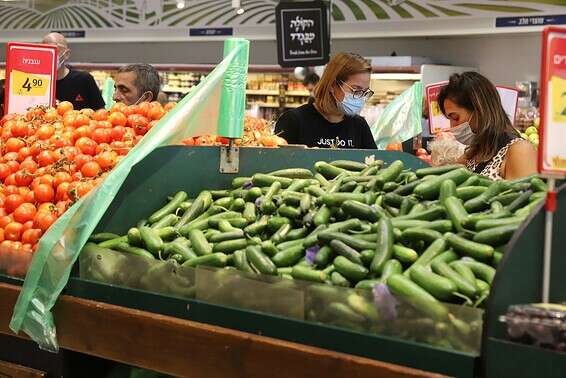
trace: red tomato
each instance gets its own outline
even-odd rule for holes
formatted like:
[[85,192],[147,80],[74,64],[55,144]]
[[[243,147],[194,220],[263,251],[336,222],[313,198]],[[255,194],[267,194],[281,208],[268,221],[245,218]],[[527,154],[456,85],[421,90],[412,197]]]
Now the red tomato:
[[53,164],[55,161],[55,157],[53,152],[51,151],[45,150],[41,152],[40,152],[37,158],[37,161],[40,167],[44,167]]
[[57,106],[57,111],[61,116],[68,112],[69,111],[73,110],[73,105],[72,103],[67,101],[62,101],[64,102],[60,102]]
[[103,109],[99,109],[92,115],[92,119],[96,120],[97,121],[104,121],[108,118],[109,114],[107,110]]
[[112,139],[111,131],[107,129],[101,128],[97,128],[99,129],[95,129],[92,133],[92,138],[95,142],[99,144],[104,143],[109,143],[113,140]]
[[114,126],[125,126],[127,122],[127,118],[123,113],[117,112],[113,112],[108,116],[108,121]]
[[[76,141],[75,146],[84,154],[91,155],[91,156],[95,154],[96,152],[96,142],[91,139],[87,137],[81,137]],[[117,114],[119,113],[114,113]]]
[[12,173],[10,168],[7,164],[3,163],[0,163],[0,181],[3,181]]
[[40,229],[29,229],[22,232],[22,241],[23,243],[32,245],[38,242],[42,234],[42,230]]
[[34,225],[35,227],[40,229],[44,232],[56,221],[57,217],[56,215],[51,212],[47,212],[43,211],[37,213],[34,219]]
[[97,162],[96,161],[92,161],[84,164],[81,169],[81,172],[84,177],[93,177],[97,176],[100,172],[101,168]]
[[23,226],[21,223],[16,222],[12,222],[7,225],[6,226],[4,230],[5,234],[5,238],[8,240],[14,241],[18,241],[20,240]]
[[29,203],[23,203],[14,211],[13,216],[15,221],[23,224],[24,223],[28,221],[33,220],[35,215],[37,211],[36,207],[33,204]]
[[420,148],[416,150],[416,156],[427,155],[428,155],[428,154],[427,150],[423,148]]
[[48,202],[52,202],[54,200],[55,196],[55,192],[52,185],[44,184],[39,184],[34,190],[34,196],[37,202],[42,203]]
[[71,182],[72,180],[72,178],[70,174],[66,172],[57,172],[54,176],[53,186],[56,188],[62,183],[65,182]]
[[4,150],[7,152],[17,152],[22,148],[25,146],[25,142],[23,140],[16,138],[12,137],[7,140],[6,141],[4,145]]
[[153,105],[148,112],[147,117],[153,120],[158,120],[162,118],[165,113],[165,112],[161,106],[162,105]]
[[7,212],[10,213],[14,212],[18,206],[19,206],[24,202],[22,196],[18,194],[11,194],[6,197],[4,206],[5,206]]
[[1,216],[0,219],[0,228],[5,228],[9,223],[13,222],[13,217],[9,216]]
[[33,175],[28,172],[25,170],[19,170],[15,175],[16,185],[17,185],[21,187],[26,186],[26,187],[30,185],[32,183],[33,179]]

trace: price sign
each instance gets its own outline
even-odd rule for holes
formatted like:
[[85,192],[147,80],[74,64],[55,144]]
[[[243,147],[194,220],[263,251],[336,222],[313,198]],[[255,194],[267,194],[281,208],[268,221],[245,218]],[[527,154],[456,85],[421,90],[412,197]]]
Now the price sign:
[[57,48],[54,46],[39,44],[8,43],[7,48],[5,107],[8,113],[24,113],[28,108],[39,105],[51,106],[55,104],[55,91],[57,60]]
[[539,172],[547,174],[566,174],[566,55],[566,29],[562,28],[551,27],[544,30],[543,37],[543,45],[541,71],[541,118],[539,154]]
[[429,125],[431,134],[445,131],[450,128],[450,121],[445,117],[441,111],[438,101],[438,96],[442,88],[446,86],[448,82],[444,81],[445,82],[436,83],[428,85],[425,89],[427,105],[429,117]]

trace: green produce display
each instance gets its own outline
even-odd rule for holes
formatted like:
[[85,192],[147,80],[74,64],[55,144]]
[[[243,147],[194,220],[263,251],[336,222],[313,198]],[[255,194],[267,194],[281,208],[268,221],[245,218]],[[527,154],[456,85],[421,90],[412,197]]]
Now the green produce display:
[[[238,274],[267,276],[297,285],[304,280],[316,285],[316,293],[309,297],[319,306],[326,306],[322,311],[305,311],[305,318],[367,331],[384,332],[383,327],[373,324],[376,319],[386,317],[379,304],[373,306],[372,292],[383,290],[401,300],[407,309],[397,318],[406,320],[409,313],[413,322],[430,320],[435,334],[424,341],[468,351],[474,343],[462,336],[455,308],[481,306],[485,301],[496,268],[495,250],[500,251],[533,208],[533,203],[542,200],[540,180],[535,178],[520,186],[504,181],[474,180],[472,173],[460,166],[421,169],[414,172],[404,169],[402,162],[367,164],[343,161],[317,162],[312,172],[304,169],[287,169],[234,179],[231,188],[201,192],[195,199],[188,199],[184,192],[171,193],[171,200],[155,211],[143,227],[133,226],[125,236],[104,234],[94,234],[85,249],[99,253],[115,249],[148,261],[147,270],[134,280],[137,287],[148,288],[143,284],[156,279],[166,292],[194,291],[194,281],[189,285],[186,279],[156,278],[158,273],[150,262],[162,260],[179,272],[196,267],[224,268]],[[106,282],[110,276],[128,276],[127,272],[108,272],[90,272]],[[514,193],[516,199],[504,206],[495,198]],[[399,328],[418,328],[419,324],[405,325]],[[487,288],[479,288],[477,280],[487,284]],[[153,227],[158,221],[165,227]],[[188,200],[191,206],[180,206]]]

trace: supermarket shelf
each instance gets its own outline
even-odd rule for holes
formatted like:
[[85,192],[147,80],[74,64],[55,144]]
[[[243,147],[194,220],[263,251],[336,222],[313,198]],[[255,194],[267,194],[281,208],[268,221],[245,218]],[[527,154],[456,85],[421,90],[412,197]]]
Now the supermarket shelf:
[[249,95],[279,95],[279,91],[277,90],[246,90],[246,94]]
[[309,97],[310,95],[311,94],[307,91],[287,91],[286,90],[285,95],[292,96],[296,96]]
[[[439,375],[416,369],[347,354],[202,323],[62,294],[54,309],[57,320],[57,338],[61,348],[88,354],[176,376],[187,376],[190,367],[191,376],[210,377],[262,376],[268,375],[273,378],[282,378],[292,376],[343,376],[354,375],[361,378],[383,376],[392,378],[411,377],[437,377]],[[0,283],[0,308],[13,309],[20,292],[20,286]],[[16,337],[8,327],[12,311],[0,311],[0,333]],[[185,311],[193,311],[193,305],[184,304]],[[106,323],[108,327],[99,327]],[[137,348],[131,348],[134,342]],[[208,345],[205,350],[201,345]]]
[[371,75],[371,79],[378,80],[412,80],[416,81],[422,79],[422,76],[419,72],[418,74],[412,73],[374,73]]
[[173,87],[165,87],[161,89],[161,90],[166,93],[182,93],[186,94],[186,93],[190,92],[191,88]]
[[268,108],[278,108],[281,106],[277,103],[273,103],[255,102],[251,102],[253,103],[249,103],[249,105],[258,105],[259,107]]

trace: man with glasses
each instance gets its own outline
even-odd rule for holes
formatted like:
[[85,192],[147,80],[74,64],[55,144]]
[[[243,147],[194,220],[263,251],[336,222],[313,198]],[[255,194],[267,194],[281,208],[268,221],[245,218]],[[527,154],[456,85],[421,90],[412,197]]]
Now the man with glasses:
[[370,83],[371,67],[367,61],[359,55],[350,53],[337,53],[325,68],[323,75],[315,89],[314,102],[286,112],[278,119],[275,130],[280,136],[286,139],[289,144],[300,144],[310,147],[335,148],[376,149],[376,144],[366,120],[359,115],[367,100],[373,96],[373,92],[369,87]]
[[58,51],[58,57],[56,91],[56,98],[60,101],[70,101],[73,105],[74,109],[79,110],[85,108],[96,110],[103,108],[105,104],[98,87],[93,77],[88,72],[75,70],[66,65],[70,57],[70,50],[64,36],[59,33],[53,32],[44,36],[42,43],[56,46]]

